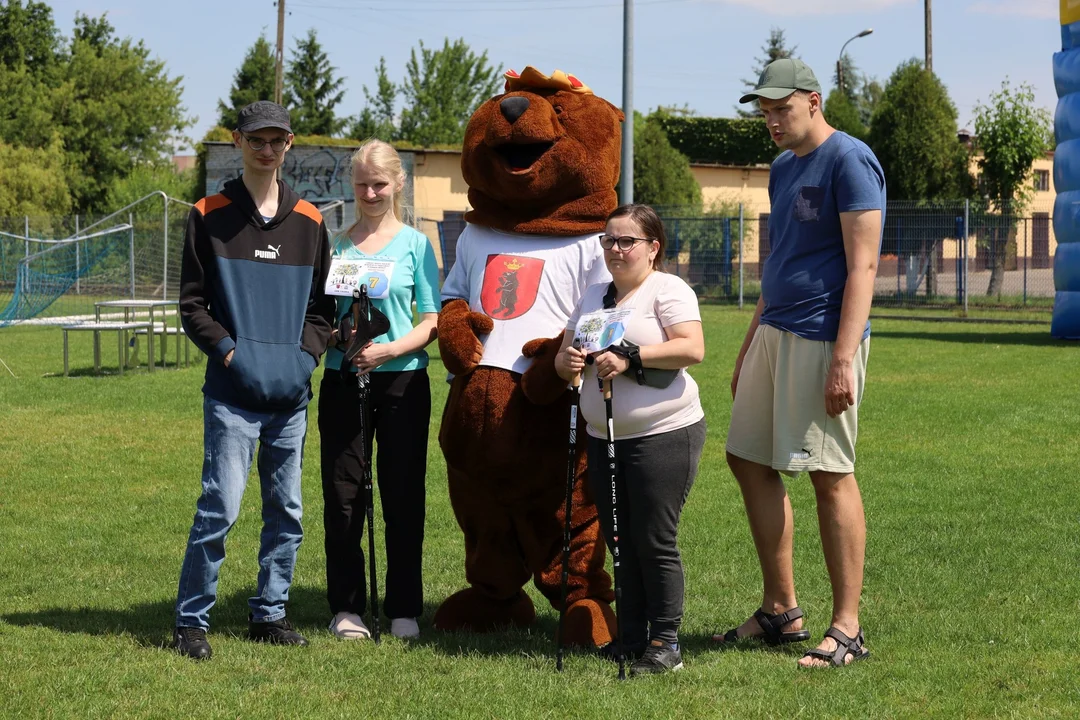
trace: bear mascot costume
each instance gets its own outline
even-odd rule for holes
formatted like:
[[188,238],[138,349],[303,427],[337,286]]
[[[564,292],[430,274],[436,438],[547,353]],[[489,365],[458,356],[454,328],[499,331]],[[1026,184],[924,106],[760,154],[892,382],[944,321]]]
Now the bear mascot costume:
[[[560,611],[564,510],[568,468],[568,426],[572,392],[553,368],[566,323],[588,284],[610,281],[598,238],[617,203],[623,113],[572,76],[558,71],[549,77],[528,66],[521,74],[506,72],[506,91],[480,105],[467,124],[461,162],[471,208],[456,247],[456,260],[444,283],[437,333],[442,360],[453,378],[438,437],[447,464],[450,501],[464,536],[467,587],[447,598],[436,611],[434,626],[443,630],[487,631],[506,626],[527,626],[535,620],[535,609],[523,587],[530,577],[551,606]],[[577,446],[564,643],[597,648],[609,644],[617,631],[610,577],[605,570],[605,549],[595,507],[585,486],[584,441]]]

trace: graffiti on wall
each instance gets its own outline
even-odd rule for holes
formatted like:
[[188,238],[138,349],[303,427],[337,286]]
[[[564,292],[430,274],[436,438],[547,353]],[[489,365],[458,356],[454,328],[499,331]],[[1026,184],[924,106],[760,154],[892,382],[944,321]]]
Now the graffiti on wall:
[[[314,203],[342,200],[351,201],[353,197],[350,160],[354,148],[335,146],[296,146],[289,151],[281,171],[281,178],[303,198]],[[242,172],[241,151],[229,143],[208,143],[207,166],[207,194],[219,192],[227,182],[238,177]],[[411,204],[413,159],[412,153],[402,152],[401,156],[406,175],[404,192],[406,204]]]

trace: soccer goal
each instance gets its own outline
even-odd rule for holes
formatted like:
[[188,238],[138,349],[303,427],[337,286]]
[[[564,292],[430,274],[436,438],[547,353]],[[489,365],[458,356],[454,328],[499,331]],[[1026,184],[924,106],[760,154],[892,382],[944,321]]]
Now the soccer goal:
[[[159,190],[68,235],[57,238],[33,236],[28,219],[23,235],[0,230],[0,327],[16,323],[39,324],[73,324],[95,319],[95,302],[123,298],[174,300],[178,297],[183,237],[190,204],[170,197]],[[63,227],[64,223],[54,218],[46,227]]]

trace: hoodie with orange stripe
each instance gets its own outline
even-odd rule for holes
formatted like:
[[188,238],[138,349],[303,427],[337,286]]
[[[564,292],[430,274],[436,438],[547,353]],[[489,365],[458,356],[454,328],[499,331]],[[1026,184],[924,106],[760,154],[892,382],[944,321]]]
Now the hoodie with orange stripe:
[[[323,293],[331,259],[327,229],[319,211],[279,180],[279,208],[272,220],[264,221],[240,177],[225,184],[221,193],[201,199],[189,214],[181,271],[180,308],[182,324],[188,336],[208,357],[203,393],[215,400],[251,411],[270,412],[304,408],[311,398],[310,378],[331,337],[335,306],[334,298]],[[234,355],[228,367],[222,362],[231,349]]]

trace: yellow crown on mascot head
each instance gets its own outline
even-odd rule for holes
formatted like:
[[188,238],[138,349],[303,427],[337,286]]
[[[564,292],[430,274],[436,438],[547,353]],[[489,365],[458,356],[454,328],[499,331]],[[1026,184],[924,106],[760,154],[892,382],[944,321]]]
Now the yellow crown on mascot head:
[[506,79],[505,86],[505,92],[511,92],[530,89],[553,89],[559,91],[566,91],[584,94],[593,94],[592,90],[581,82],[577,77],[556,69],[550,77],[531,66],[527,66],[520,74],[512,69],[506,71],[503,75]]

